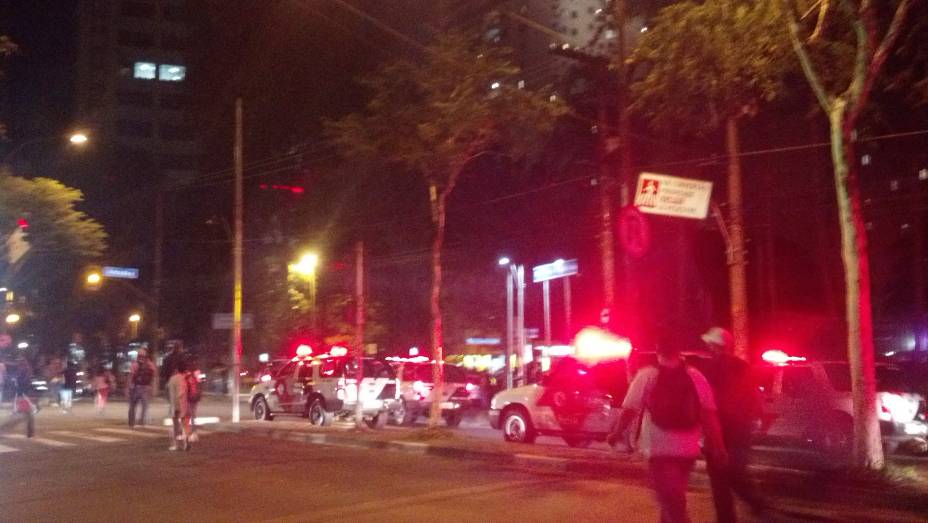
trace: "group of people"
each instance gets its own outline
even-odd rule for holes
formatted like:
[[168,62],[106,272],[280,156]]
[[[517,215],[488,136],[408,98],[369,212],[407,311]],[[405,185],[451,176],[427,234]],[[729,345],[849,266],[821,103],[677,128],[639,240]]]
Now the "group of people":
[[727,523],[737,521],[733,493],[742,498],[756,515],[768,509],[753,487],[747,472],[748,459],[754,422],[761,416],[761,398],[753,380],[750,366],[734,354],[733,335],[717,326],[701,336],[713,357],[704,374],[686,363],[678,349],[671,345],[658,346],[657,365],[641,369],[632,381],[622,406],[623,411],[608,441],[614,445],[634,434],[633,424],[640,420],[639,449],[648,460],[649,474],[661,512],[661,523],[689,523],[686,499],[688,481],[703,440],[717,521]]
[[[197,441],[195,420],[202,391],[194,364],[179,351],[173,350],[164,360],[163,369],[166,379],[166,389],[168,397],[169,417],[173,420],[169,450],[189,450],[191,444]],[[127,393],[129,401],[128,421],[130,428],[137,425],[144,426],[148,417],[149,400],[152,396],[156,366],[148,356],[147,352],[143,349],[138,352],[136,361],[131,364],[127,386]]]
[[[198,440],[194,421],[202,392],[194,363],[179,350],[174,350],[165,358],[163,368],[169,407],[168,415],[172,420],[171,443],[170,450],[189,450],[190,444]],[[32,366],[26,356],[20,356],[16,362],[14,371],[7,377],[7,367],[0,362],[0,402],[4,401],[1,393],[8,378],[13,386],[12,411],[14,415],[1,426],[0,430],[5,430],[21,423],[26,423],[26,437],[33,437],[35,430],[34,416],[39,408],[30,398],[34,373]],[[128,423],[130,427],[144,426],[148,419],[148,407],[154,391],[157,368],[145,349],[140,349],[135,362],[131,363],[126,385],[126,392],[129,404],[128,411]],[[60,359],[54,357],[44,368],[44,375],[49,388],[49,405],[56,397],[63,411],[70,412],[77,379],[74,363],[62,364]],[[110,393],[116,386],[116,380],[111,370],[99,364],[93,374],[91,381],[95,396],[95,409],[99,416],[104,415]]]

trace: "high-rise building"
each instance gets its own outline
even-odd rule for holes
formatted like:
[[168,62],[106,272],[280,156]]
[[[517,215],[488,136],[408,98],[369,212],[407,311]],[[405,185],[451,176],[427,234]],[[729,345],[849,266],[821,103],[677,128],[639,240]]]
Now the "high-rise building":
[[128,178],[134,182],[156,185],[190,178],[194,172],[197,148],[190,116],[190,99],[188,76],[189,31],[186,0],[81,0],[79,6],[77,84],[77,110],[79,121],[90,128],[98,148],[104,155],[106,168],[145,179]]

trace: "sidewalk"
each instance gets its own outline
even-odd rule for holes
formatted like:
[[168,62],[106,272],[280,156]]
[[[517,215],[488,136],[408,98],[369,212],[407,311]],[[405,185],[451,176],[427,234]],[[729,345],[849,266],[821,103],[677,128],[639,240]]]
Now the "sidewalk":
[[[511,443],[474,438],[447,430],[405,429],[389,427],[381,431],[355,429],[350,424],[339,424],[329,427],[315,427],[301,419],[266,422],[248,420],[239,424],[221,423],[213,426],[214,430],[309,444],[431,455],[439,457],[482,461],[495,467],[516,467],[597,477],[642,481],[647,477],[646,464],[640,456],[624,453]],[[881,486],[867,485],[849,480],[847,476],[769,466],[753,466],[752,471],[760,489],[769,497],[788,501],[789,506],[803,506],[806,512],[813,509],[850,510],[855,517],[845,521],[860,520],[859,515],[867,513],[875,520],[912,520],[912,513],[928,516],[928,487],[912,483]],[[709,487],[704,462],[698,462],[692,485],[702,488]],[[886,519],[887,511],[894,511],[895,515]]]

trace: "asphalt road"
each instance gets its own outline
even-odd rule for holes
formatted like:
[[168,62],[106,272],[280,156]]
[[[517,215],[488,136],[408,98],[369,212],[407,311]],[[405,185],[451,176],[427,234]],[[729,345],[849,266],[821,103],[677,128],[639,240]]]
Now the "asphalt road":
[[[657,521],[658,515],[645,478],[606,479],[496,465],[481,461],[311,444],[202,429],[202,438],[190,452],[170,452],[166,427],[156,426],[129,430],[118,408],[107,417],[100,418],[45,409],[37,417],[37,437],[29,440],[18,431],[0,433],[0,521],[290,521],[297,522],[345,519],[352,521]],[[916,521],[911,514],[865,513],[861,507],[803,506],[791,501],[776,504],[785,511],[770,521]],[[713,521],[713,514],[706,482],[696,480],[690,491],[691,513],[695,522]]]

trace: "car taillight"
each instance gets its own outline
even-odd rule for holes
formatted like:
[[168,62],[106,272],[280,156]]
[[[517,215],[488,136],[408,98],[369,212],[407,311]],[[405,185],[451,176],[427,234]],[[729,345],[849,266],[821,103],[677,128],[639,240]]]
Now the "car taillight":
[[918,413],[918,402],[897,393],[879,392],[880,409],[879,414],[880,419],[884,421],[903,422],[912,421]]

